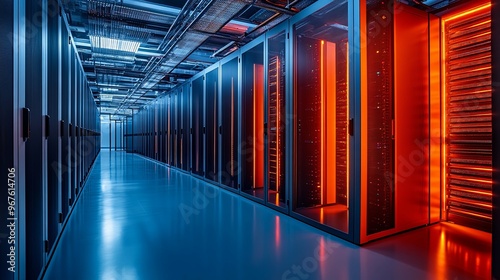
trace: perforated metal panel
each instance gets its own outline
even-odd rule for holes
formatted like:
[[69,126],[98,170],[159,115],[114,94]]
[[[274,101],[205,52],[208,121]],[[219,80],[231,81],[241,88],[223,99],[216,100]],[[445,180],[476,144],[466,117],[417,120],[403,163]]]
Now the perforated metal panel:
[[492,193],[492,146],[491,99],[492,92],[491,81],[491,18],[489,8],[477,12],[446,21],[444,25],[444,34],[446,67],[445,74],[446,109],[446,208],[447,220],[463,224],[489,231],[491,227]]

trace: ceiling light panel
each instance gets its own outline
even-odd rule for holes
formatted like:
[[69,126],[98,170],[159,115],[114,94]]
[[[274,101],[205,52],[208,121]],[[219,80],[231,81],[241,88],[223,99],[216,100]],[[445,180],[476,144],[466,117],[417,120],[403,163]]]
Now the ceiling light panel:
[[104,102],[109,102],[113,101],[113,95],[111,94],[100,94],[100,100]]
[[140,46],[140,42],[108,38],[106,37],[97,36],[89,35],[93,49],[94,48],[101,49],[107,49],[126,52],[129,53],[136,53]]

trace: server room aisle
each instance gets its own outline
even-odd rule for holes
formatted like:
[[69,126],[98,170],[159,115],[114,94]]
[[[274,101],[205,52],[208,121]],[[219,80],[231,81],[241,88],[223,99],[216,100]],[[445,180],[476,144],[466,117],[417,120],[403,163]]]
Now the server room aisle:
[[[256,203],[209,185],[186,174],[175,171],[136,155],[102,150],[82,195],[69,221],[43,279],[100,279],[104,280],[121,279],[347,279],[466,279],[469,275],[458,267],[446,269],[446,263],[438,265],[442,271],[435,270],[433,259],[411,259],[411,252],[403,250],[389,250],[394,243],[376,249],[362,248],[339,239]],[[402,258],[397,254],[410,255]]]

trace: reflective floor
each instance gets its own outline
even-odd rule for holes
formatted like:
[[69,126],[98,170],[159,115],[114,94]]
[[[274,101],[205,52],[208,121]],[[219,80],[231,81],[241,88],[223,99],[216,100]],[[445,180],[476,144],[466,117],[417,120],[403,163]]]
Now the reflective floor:
[[126,279],[361,279],[473,279],[488,278],[489,272],[485,270],[492,265],[488,256],[487,234],[458,230],[452,226],[438,225],[407,233],[359,247],[339,239],[271,209],[193,178],[186,174],[175,171],[138,156],[119,152],[102,151],[63,234],[45,275],[45,279]]
[[336,204],[337,205],[319,206],[317,207],[299,208],[295,210],[297,213],[307,217],[338,230],[343,232],[348,233],[348,228],[349,226],[348,221],[348,217],[349,213],[346,205]]

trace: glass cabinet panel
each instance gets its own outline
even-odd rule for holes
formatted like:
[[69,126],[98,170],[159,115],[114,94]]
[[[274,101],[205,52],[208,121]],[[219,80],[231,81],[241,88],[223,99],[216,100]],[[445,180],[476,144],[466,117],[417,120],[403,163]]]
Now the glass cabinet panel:
[[295,161],[296,191],[293,211],[343,232],[348,232],[348,193],[349,189],[348,174],[348,159],[349,155],[348,136],[348,26],[347,2],[335,1],[329,5],[294,25],[294,46],[295,64],[294,79],[295,143]]
[[182,134],[181,151],[182,154],[181,159],[181,169],[188,171],[189,169],[189,150],[190,122],[189,118],[190,114],[190,95],[189,86],[190,85],[186,84],[182,86],[182,123],[181,136]]
[[206,117],[205,115],[206,125],[206,172],[205,177],[213,181],[218,181],[218,119],[217,115],[218,111],[217,103],[218,93],[218,67],[206,74]]
[[267,103],[267,160],[268,168],[267,172],[268,188],[268,202],[281,207],[286,207],[286,195],[285,172],[286,126],[287,119],[285,107],[286,81],[286,35],[284,31],[268,39],[268,52]]
[[241,161],[242,165],[242,191],[264,200],[264,138],[265,127],[264,118],[264,87],[263,42],[242,54],[242,146],[242,157]]
[[221,172],[221,183],[238,190],[238,142],[238,105],[238,58],[235,58],[222,65],[222,74],[221,85],[222,89],[221,96],[221,114],[222,114],[220,131],[222,144],[221,155]]
[[203,77],[198,77],[197,79],[193,80],[192,85],[192,147],[192,172],[200,176],[204,176],[203,163],[203,128],[204,130],[203,121],[204,110],[203,101]]

